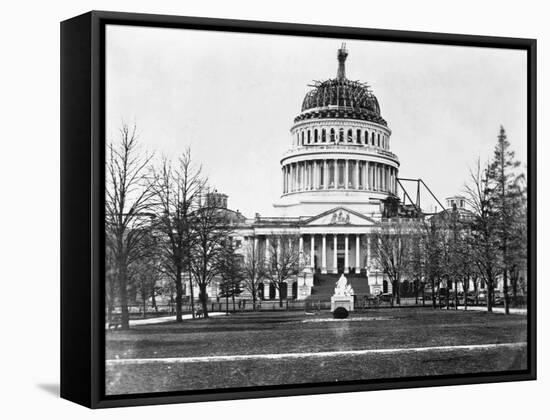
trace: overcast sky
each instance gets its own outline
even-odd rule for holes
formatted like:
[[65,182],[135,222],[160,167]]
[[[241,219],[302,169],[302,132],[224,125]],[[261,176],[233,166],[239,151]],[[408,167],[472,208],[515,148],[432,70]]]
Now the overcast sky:
[[400,177],[422,178],[440,199],[462,192],[470,169],[480,156],[482,161],[491,158],[500,126],[504,125],[517,158],[526,163],[527,104],[527,78],[526,53],[522,51],[335,39],[330,39],[120,26],[107,27],[107,116],[107,138],[115,139],[122,122],[136,123],[144,149],[174,158],[189,145],[196,161],[201,163],[212,185],[229,196],[229,207],[239,210],[249,217],[258,212],[265,216],[275,215],[272,205],[281,195],[280,159],[291,143],[289,130],[311,82],[335,77],[337,68],[336,52],[342,42],[346,42],[349,52],[346,67],[347,78],[369,83],[379,101],[382,114],[392,131],[391,149],[401,160]]

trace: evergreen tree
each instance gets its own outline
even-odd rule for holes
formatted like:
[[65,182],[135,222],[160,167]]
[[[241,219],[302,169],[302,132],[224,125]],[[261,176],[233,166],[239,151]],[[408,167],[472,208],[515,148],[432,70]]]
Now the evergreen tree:
[[524,200],[524,190],[522,186],[523,175],[518,173],[519,161],[515,159],[515,154],[510,145],[503,127],[501,126],[496,147],[495,147],[493,159],[488,169],[487,174],[491,188],[490,193],[491,206],[495,220],[495,231],[498,238],[499,260],[503,281],[503,288],[505,312],[509,314],[509,279],[513,264],[511,251],[521,249],[526,246],[517,233],[526,222],[520,211]]

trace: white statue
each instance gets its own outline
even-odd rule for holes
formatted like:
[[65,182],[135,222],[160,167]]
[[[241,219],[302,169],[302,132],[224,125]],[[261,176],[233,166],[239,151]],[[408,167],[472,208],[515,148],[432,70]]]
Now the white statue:
[[352,296],[354,293],[354,291],[350,284],[348,284],[347,279],[344,275],[343,273],[336,284],[336,288],[334,290],[334,294],[337,296]]

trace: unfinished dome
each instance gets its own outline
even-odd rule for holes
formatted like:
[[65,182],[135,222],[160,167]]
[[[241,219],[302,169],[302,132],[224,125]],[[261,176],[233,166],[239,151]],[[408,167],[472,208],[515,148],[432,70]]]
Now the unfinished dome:
[[353,81],[346,78],[345,73],[345,61],[348,54],[344,43],[338,51],[338,59],[339,63],[337,77],[320,82],[316,82],[311,86],[315,88],[308,92],[305,97],[302,104],[301,114],[295,120],[295,122],[306,119],[315,118],[346,118],[357,119],[375,122],[383,125],[387,125],[386,121],[380,116],[380,107],[377,99],[367,84],[357,81]]

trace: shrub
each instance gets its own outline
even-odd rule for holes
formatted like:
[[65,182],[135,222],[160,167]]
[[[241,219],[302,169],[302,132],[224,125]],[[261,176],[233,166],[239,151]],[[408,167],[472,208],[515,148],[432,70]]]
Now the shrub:
[[344,319],[348,317],[349,315],[349,313],[347,309],[343,307],[338,307],[334,310],[333,315],[333,317],[337,319]]

